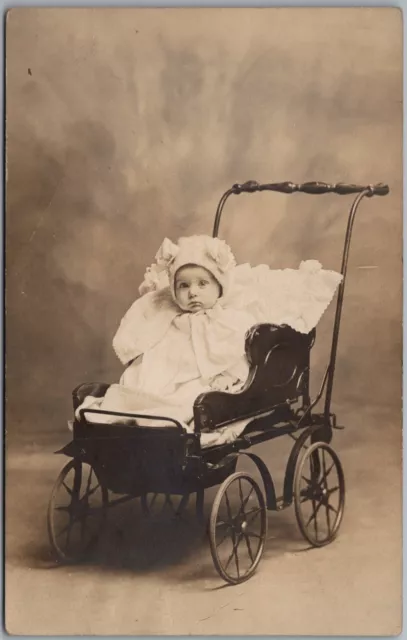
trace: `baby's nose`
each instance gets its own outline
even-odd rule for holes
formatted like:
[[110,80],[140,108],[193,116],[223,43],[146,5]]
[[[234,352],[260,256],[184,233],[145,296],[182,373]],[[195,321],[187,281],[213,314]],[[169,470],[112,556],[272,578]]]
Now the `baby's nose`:
[[191,297],[195,297],[197,294],[197,287],[191,286],[189,290],[189,294]]

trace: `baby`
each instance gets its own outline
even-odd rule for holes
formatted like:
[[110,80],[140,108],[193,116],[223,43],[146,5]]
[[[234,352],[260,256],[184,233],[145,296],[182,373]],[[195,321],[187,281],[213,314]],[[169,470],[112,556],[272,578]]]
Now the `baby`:
[[[147,269],[144,280],[139,289],[140,296],[125,315],[113,340],[113,346],[118,357],[126,368],[118,384],[112,384],[102,399],[88,396],[80,408],[95,408],[100,410],[170,417],[186,424],[191,424],[194,401],[200,393],[212,390],[237,392],[248,378],[249,367],[245,354],[245,337],[248,330],[257,323],[287,324],[297,330],[306,333],[314,327],[332,298],[341,279],[340,274],[323,270],[317,261],[302,262],[299,269],[272,270],[265,266],[237,265],[231,250],[222,240],[203,235],[181,238],[176,245],[166,238],[156,256],[156,262]],[[117,416],[87,414],[87,419],[102,422],[117,422]]]
[[[220,284],[208,269],[194,264],[190,264],[178,269],[175,275],[174,282],[174,289],[175,299],[181,310],[187,313],[195,313],[212,309],[219,298],[221,298],[223,292]],[[209,382],[211,387],[221,390],[226,390],[234,384],[239,383],[239,378],[225,370],[221,373],[213,377]]]
[[[146,272],[144,281],[139,289],[141,296],[132,306],[123,319],[112,343],[117,355],[126,368],[118,384],[111,385],[103,399],[87,398],[81,407],[175,417],[187,421],[191,419],[194,400],[200,393],[211,390],[237,390],[248,376],[248,365],[245,355],[245,334],[257,321],[250,311],[228,304],[228,295],[233,282],[233,274],[236,264],[231,250],[223,241],[205,236],[193,236],[180,239],[177,246],[166,238],[156,256],[156,262]],[[103,421],[116,421],[113,417],[104,416]],[[88,414],[88,420],[95,419],[95,414]]]

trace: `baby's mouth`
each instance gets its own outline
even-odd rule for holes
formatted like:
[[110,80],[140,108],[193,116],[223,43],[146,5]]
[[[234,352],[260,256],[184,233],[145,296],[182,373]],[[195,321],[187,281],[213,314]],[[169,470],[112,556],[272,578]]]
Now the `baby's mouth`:
[[202,305],[203,304],[199,301],[195,300],[189,303],[189,307],[201,307]]

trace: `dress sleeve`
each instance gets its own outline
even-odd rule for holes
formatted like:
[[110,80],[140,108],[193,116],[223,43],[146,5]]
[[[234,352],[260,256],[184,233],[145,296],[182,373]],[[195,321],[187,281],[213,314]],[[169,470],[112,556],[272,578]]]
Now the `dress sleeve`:
[[172,302],[170,292],[165,290],[147,293],[134,302],[121,321],[113,340],[113,348],[120,361],[125,365],[149,349],[163,337],[178,311]]
[[113,348],[117,356],[122,363],[126,365],[142,353],[138,344],[137,336],[138,328],[144,324],[145,320],[145,311],[146,303],[151,294],[145,294],[143,297],[135,301],[122,319],[118,329],[113,339]]

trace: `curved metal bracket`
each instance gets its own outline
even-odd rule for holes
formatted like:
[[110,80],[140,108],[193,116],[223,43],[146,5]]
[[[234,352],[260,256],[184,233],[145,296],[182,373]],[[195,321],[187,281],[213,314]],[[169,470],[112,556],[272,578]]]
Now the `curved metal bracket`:
[[256,465],[261,475],[264,484],[264,488],[266,496],[266,504],[268,510],[277,510],[277,502],[274,484],[270,473],[266,465],[262,459],[255,454],[248,452],[242,452],[238,455],[244,455],[249,457]]
[[84,449],[74,440],[73,440],[60,449],[54,452],[56,454],[60,454],[65,455],[72,458],[81,458],[85,453]]

